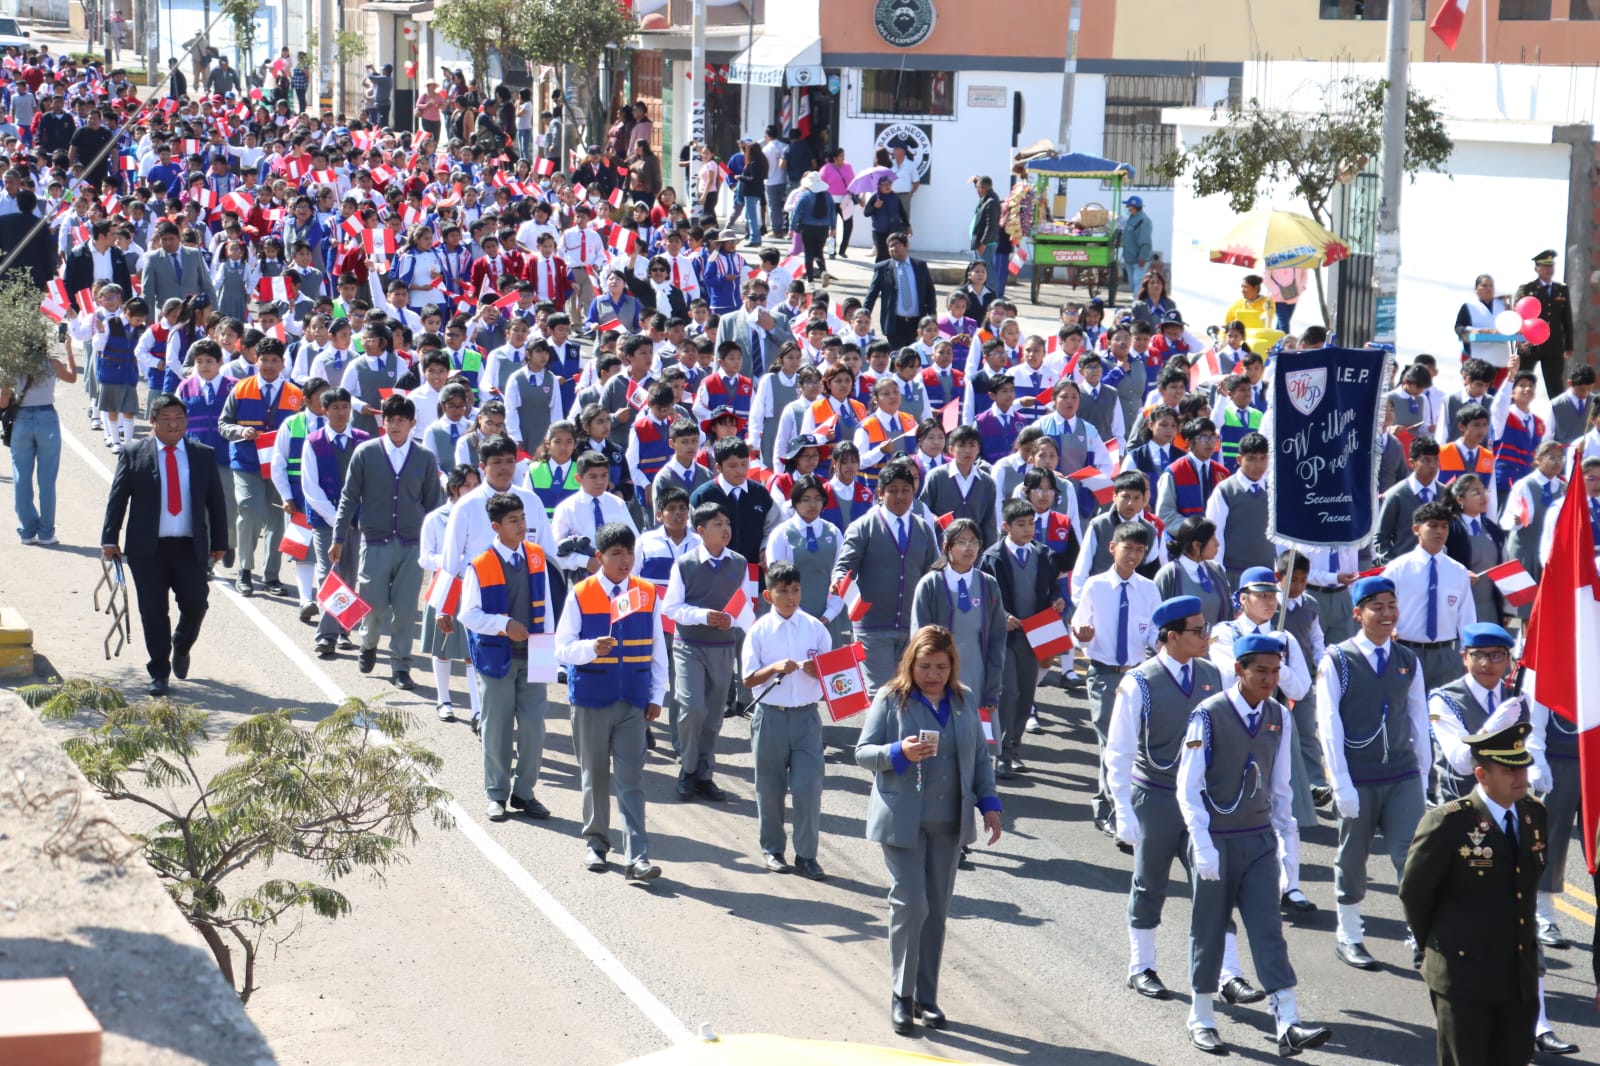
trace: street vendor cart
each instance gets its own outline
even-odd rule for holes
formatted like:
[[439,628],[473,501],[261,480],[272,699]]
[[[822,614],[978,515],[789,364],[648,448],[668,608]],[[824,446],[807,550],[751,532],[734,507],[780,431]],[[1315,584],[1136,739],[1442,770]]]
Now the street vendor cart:
[[[1091,297],[1104,287],[1108,304],[1114,303],[1118,285],[1118,206],[1122,199],[1123,184],[1134,175],[1131,165],[1081,153],[1030,158],[1025,162],[1027,189],[1012,190],[1006,220],[1015,240],[1019,234],[1033,245],[1030,255],[1034,265],[1031,286],[1031,301],[1037,304],[1042,283],[1056,280],[1056,270],[1063,269],[1066,284],[1088,288]],[[1095,181],[1112,206],[1089,201],[1068,218],[1058,217],[1068,200],[1068,186],[1071,181]]]

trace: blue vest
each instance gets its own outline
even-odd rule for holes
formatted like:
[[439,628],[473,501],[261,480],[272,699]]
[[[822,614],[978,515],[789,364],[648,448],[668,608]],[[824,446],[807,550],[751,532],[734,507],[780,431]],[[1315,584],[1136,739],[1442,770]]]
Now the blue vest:
[[219,466],[229,465],[230,445],[222,436],[218,428],[219,417],[233,384],[233,380],[220,375],[213,380],[215,387],[213,400],[208,404],[205,398],[205,382],[196,374],[183,380],[174,392],[184,402],[187,412],[186,438],[207,445],[213,449]]
[[[310,435],[306,440],[306,445],[318,460],[318,483],[325,497],[336,504],[341,495],[344,476],[333,432],[325,426]],[[315,509],[306,509],[303,504],[303,490],[299,479],[292,479],[292,484],[300,501],[297,505],[306,512],[310,525],[314,528],[331,528]],[[371,438],[369,434],[349,426],[346,431],[350,439],[346,451],[346,464],[358,445]]]
[[[485,613],[493,615],[508,615],[510,603],[504,565],[495,548],[491,546],[475,558],[471,564],[478,578],[481,606]],[[468,630],[467,639],[470,658],[475,668],[490,678],[505,678],[510,671],[512,662],[512,641],[505,634],[487,635]],[[529,592],[530,618],[525,622],[530,633],[543,632],[547,596],[544,553],[540,546],[524,542],[523,549]]]
[[613,623],[610,615],[611,601],[606,584],[600,576],[590,576],[574,588],[575,605],[580,613],[580,639],[593,640],[607,636],[615,637],[619,644],[607,655],[597,657],[589,664],[568,666],[569,702],[573,707],[604,707],[620,701],[642,709],[650,704],[652,651],[655,638],[653,609],[657,598],[654,586],[644,578],[629,578],[623,588],[644,590],[646,598],[644,607]]
[[138,369],[134,351],[134,340],[122,319],[113,317],[106,321],[106,337],[102,351],[96,357],[96,377],[100,385],[136,385],[138,381]]

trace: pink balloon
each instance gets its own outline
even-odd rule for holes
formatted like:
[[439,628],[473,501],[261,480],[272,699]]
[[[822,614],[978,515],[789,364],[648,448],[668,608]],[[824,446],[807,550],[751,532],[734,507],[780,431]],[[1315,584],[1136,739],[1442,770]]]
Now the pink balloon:
[[1550,338],[1550,324],[1540,318],[1529,318],[1524,320],[1522,331],[1524,339],[1529,343],[1535,345],[1542,344]]
[[1542,308],[1541,304],[1537,297],[1529,295],[1518,300],[1514,309],[1518,316],[1526,320],[1539,318]]

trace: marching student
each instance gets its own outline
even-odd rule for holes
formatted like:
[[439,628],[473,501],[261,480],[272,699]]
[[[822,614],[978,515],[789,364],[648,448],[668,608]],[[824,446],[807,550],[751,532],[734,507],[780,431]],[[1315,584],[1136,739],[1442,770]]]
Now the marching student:
[[124,447],[133,445],[138,411],[137,390],[140,369],[135,354],[138,332],[123,307],[123,290],[118,284],[101,284],[95,294],[96,308],[92,315],[78,315],[68,324],[71,337],[91,347],[90,362],[94,369],[95,394],[94,419],[103,425],[106,446],[119,454]]
[[1575,363],[1567,376],[1568,389],[1550,400],[1552,420],[1551,430],[1553,440],[1562,444],[1570,444],[1584,436],[1591,418],[1591,403],[1596,381],[1596,372],[1593,367]]
[[1424,811],[1431,748],[1425,682],[1417,654],[1392,637],[1400,614],[1395,583],[1386,576],[1362,578],[1350,588],[1360,630],[1355,636],[1328,649],[1317,671],[1316,711],[1324,761],[1340,821],[1335,866],[1337,909],[1336,957],[1356,969],[1375,970],[1379,963],[1365,948],[1360,905],[1366,895],[1368,854],[1374,837],[1381,830],[1398,880],[1403,869],[1406,851]]
[[977,708],[989,710],[993,721],[1003,690],[1008,643],[998,635],[1007,631],[1007,613],[996,578],[978,566],[983,549],[977,523],[970,519],[955,519],[942,531],[942,555],[918,584],[913,596],[911,624],[912,633],[932,624],[950,630],[959,655],[961,684],[970,692]]
[[765,559],[769,567],[776,562],[784,562],[794,567],[799,577],[801,592],[800,609],[827,625],[835,644],[848,643],[849,621],[840,601],[831,595],[832,575],[843,540],[843,533],[820,516],[829,496],[825,484],[814,473],[796,476],[790,491],[791,516],[774,527],[766,542]]
[[691,505],[695,510],[708,503],[720,506],[731,519],[731,547],[748,562],[758,562],[767,537],[782,516],[767,488],[749,479],[750,451],[747,443],[735,435],[716,441],[711,455],[718,474],[714,479],[697,487],[690,495]]
[[353,397],[356,428],[376,436],[380,431],[379,421],[384,404],[383,392],[395,389],[400,378],[405,372],[405,366],[392,350],[393,335],[388,326],[379,323],[364,328],[362,338],[363,355],[352,360],[345,370],[340,383]]
[[1152,543],[1150,527],[1132,521],[1116,526],[1109,539],[1112,566],[1089,577],[1083,585],[1072,586],[1077,600],[1071,619],[1072,635],[1090,659],[1089,693],[1092,720],[1099,746],[1098,789],[1091,802],[1096,829],[1115,838],[1115,812],[1105,773],[1105,743],[1116,692],[1123,675],[1145,659],[1145,651],[1155,645],[1155,630],[1150,621],[1161,597],[1153,581],[1136,573]]
[[[206,445],[212,449],[219,468],[221,491],[229,529],[235,529],[237,516],[234,484],[230,466],[230,445],[221,433],[218,421],[234,381],[220,374],[222,350],[215,341],[202,337],[189,347],[189,357],[193,364],[194,373],[182,380],[175,388],[176,395],[185,402],[188,419],[184,437]],[[231,545],[221,561],[225,567],[233,565],[236,551]]]
[[474,557],[464,573],[458,622],[464,627],[482,708],[483,774],[489,820],[503,821],[508,809],[522,811],[533,819],[549,818],[550,810],[534,796],[545,742],[546,685],[529,680],[530,637],[549,632],[545,557],[542,547],[526,539],[525,504],[517,494],[497,493],[488,498],[486,510],[497,537],[493,546]]
[[741,658],[744,665],[743,686],[759,694],[751,724],[759,840],[767,871],[788,873],[783,822],[784,796],[791,795],[794,815],[795,872],[811,880],[823,880],[826,874],[817,859],[824,772],[823,734],[816,704],[824,696],[813,658],[832,647],[832,640],[822,621],[799,607],[804,588],[800,572],[788,562],[774,562],[769,568],[764,596],[773,609],[759,617],[744,639]]
[[[661,611],[674,623],[674,685],[682,694],[677,738],[681,764],[676,789],[679,800],[690,800],[697,794],[721,803],[728,795],[714,781],[715,747],[734,674],[738,635],[734,629],[735,617],[724,610],[746,583],[746,557],[728,548],[733,529],[726,510],[716,503],[699,503],[692,510],[691,521],[701,545],[680,555],[673,565]],[[729,437],[730,442],[747,449],[745,442]]]
[[1156,496],[1156,514],[1167,529],[1175,529],[1184,518],[1205,514],[1206,507],[1218,487],[1232,475],[1232,471],[1212,457],[1219,439],[1212,419],[1200,417],[1191,419],[1182,425],[1182,435],[1189,450],[1187,454],[1178,458],[1163,471],[1158,482]]
[[1164,565],[1154,578],[1162,595],[1169,598],[1176,596],[1194,596],[1202,602],[1202,612],[1209,627],[1228,621],[1234,614],[1233,585],[1216,559],[1217,551],[1216,525],[1209,519],[1202,517],[1185,518],[1172,534],[1168,544],[1173,560]]
[[915,418],[900,410],[902,394],[898,378],[890,376],[875,381],[873,395],[876,405],[874,412],[865,419],[855,433],[854,442],[861,456],[862,475],[869,488],[875,488],[881,466],[889,460],[914,450],[917,425]]
[[[351,396],[341,387],[331,386],[323,391],[321,398],[325,420],[324,425],[309,435],[302,453],[298,480],[313,538],[314,587],[319,589],[331,568],[351,589],[357,586],[357,553],[351,552],[336,566],[330,563],[329,554],[338,520],[338,504],[355,448],[370,439],[368,434],[353,428]],[[319,658],[334,659],[336,641],[344,639],[348,648],[347,634],[334,615],[324,611],[318,621],[313,647]],[[347,538],[354,532],[354,526],[347,526],[343,532]]]
[[668,438],[672,453],[657,473],[651,487],[653,497],[658,495],[669,485],[675,486],[692,495],[695,490],[712,479],[713,475],[707,468],[696,461],[702,439],[702,429],[693,419],[680,416],[674,420],[668,432]]
[[974,426],[963,424],[951,431],[946,441],[953,459],[949,462],[935,467],[925,476],[919,498],[930,513],[937,517],[949,515],[956,519],[966,518],[974,521],[985,549],[993,542],[997,534],[990,517],[996,513],[998,490],[993,478],[978,463],[982,440]]
[[608,475],[607,490],[623,501],[634,499],[631,471],[627,465],[624,448],[611,439],[612,416],[598,403],[590,403],[581,408],[576,419],[579,430],[577,453],[596,452],[607,460]]
[[1149,483],[1138,470],[1129,470],[1117,475],[1113,482],[1112,507],[1090,520],[1082,531],[1080,551],[1072,575],[1072,589],[1081,590],[1092,575],[1112,568],[1111,542],[1115,529],[1129,522],[1141,524],[1148,530],[1150,548],[1136,572],[1154,580],[1169,556],[1164,524],[1145,509],[1149,500]]
[[[285,513],[291,521],[296,514],[305,514],[307,509],[300,477],[303,455],[308,435],[321,427],[325,414],[322,395],[331,386],[321,378],[310,378],[302,387],[305,406],[285,420],[280,430],[283,442],[274,449],[270,470],[270,478]],[[317,615],[314,578],[315,558],[309,557],[303,561],[293,561],[299,598],[299,617],[304,624],[313,622]]]
[[530,455],[546,437],[549,428],[564,418],[564,411],[561,405],[562,391],[560,380],[549,369],[551,347],[545,340],[535,340],[526,344],[521,350],[523,354],[522,365],[515,367],[503,387],[506,405],[507,433]]
[[254,595],[253,575],[258,540],[265,534],[265,590],[280,597],[289,593],[279,580],[283,511],[269,480],[263,477],[255,440],[262,433],[276,432],[304,403],[300,388],[283,379],[283,343],[271,337],[262,339],[258,347],[256,373],[237,382],[225,401],[218,422],[219,431],[228,442],[237,508],[236,533],[239,570],[235,586],[241,597]]
[[655,479],[674,454],[670,434],[677,413],[672,386],[659,382],[648,387],[644,413],[632,421],[625,450],[625,458],[630,470],[632,483],[640,499],[634,501],[645,519],[653,512],[651,495]]
[[[615,521],[601,526],[593,536],[600,567],[572,588],[556,629],[556,658],[567,670],[574,750],[580,772],[587,870],[600,873],[608,868],[611,793],[615,791],[626,834],[626,876],[629,881],[646,882],[659,878],[662,869],[650,861],[643,777],[647,722],[658,719],[667,684],[667,664],[660,623],[660,602],[650,581],[631,576],[636,538],[633,528]],[[613,620],[614,604],[625,596],[630,610]]]
[[[466,631],[454,626],[447,628],[438,626],[440,610],[431,599],[425,605],[422,622],[422,653],[431,657],[436,695],[436,715],[441,722],[455,721],[450,680],[453,661],[465,661],[474,732],[479,733],[482,710],[475,672],[469,653]],[[478,470],[466,464],[457,464],[449,472],[445,481],[445,502],[426,516],[419,551],[419,566],[430,579],[443,568],[448,525],[453,508],[462,495],[476,489],[480,482]]]
[[1225,691],[1202,701],[1190,716],[1179,753],[1176,785],[1179,808],[1190,837],[1192,902],[1190,934],[1190,980],[1193,998],[1187,1025],[1192,1045],[1213,1055],[1226,1050],[1217,1029],[1212,1000],[1218,990],[1227,934],[1235,909],[1247,932],[1257,975],[1269,996],[1280,1056],[1291,1056],[1324,1043],[1332,1036],[1329,1028],[1301,1023],[1294,990],[1298,981],[1288,957],[1278,905],[1278,839],[1294,831],[1289,781],[1293,726],[1286,710],[1271,696],[1279,681],[1283,644],[1274,637],[1250,633],[1234,642],[1236,676]]
[[[1565,459],[1565,446],[1555,441],[1546,441],[1535,451],[1533,472],[1514,483],[1506,498],[1506,504],[1499,522],[1507,532],[1505,550],[1508,557],[1518,560],[1536,582],[1543,571],[1539,548],[1548,517],[1566,490],[1566,481],[1562,476]],[[1532,610],[1530,605],[1515,609],[1518,616],[1526,619]]]
[[1413,528],[1413,514],[1419,506],[1439,499],[1445,484],[1440,479],[1440,447],[1432,438],[1418,436],[1412,442],[1408,452],[1412,468],[1410,476],[1389,489],[1381,498],[1377,527],[1373,542],[1374,559],[1380,564],[1384,564],[1414,549],[1418,543]]
[[441,476],[446,476],[456,464],[454,457],[460,441],[471,429],[469,415],[473,405],[473,391],[461,382],[452,382],[443,386],[436,401],[437,415],[422,433],[420,443],[435,455]]
[[[1304,697],[1296,699],[1292,708],[1298,757],[1292,767],[1291,781],[1294,791],[1294,809],[1297,825],[1302,829],[1313,828],[1317,824],[1316,808],[1328,805],[1332,799],[1323,764],[1316,716],[1314,684]],[[1317,600],[1307,594],[1310,561],[1304,553],[1291,551],[1279,556],[1275,572],[1288,604],[1282,628],[1295,639],[1303,662],[1313,667],[1322,661],[1328,643],[1321,622],[1321,609]],[[1283,905],[1303,913],[1316,909],[1299,890],[1286,890]]]
[[1214,523],[1220,559],[1231,587],[1237,587],[1241,575],[1247,569],[1273,566],[1277,551],[1267,536],[1268,517],[1270,445],[1264,435],[1251,430],[1235,442],[1235,472],[1219,484],[1206,505],[1205,516]]
[[[651,582],[661,598],[665,597],[673,566],[682,554],[701,545],[701,537],[689,528],[690,510],[688,493],[678,485],[666,484],[659,489],[654,498],[656,525],[640,535],[635,555],[634,574]],[[668,734],[675,753],[678,749],[677,724],[681,704],[676,692],[676,672],[673,653],[674,633],[672,629],[663,629],[668,667],[668,685],[665,709],[668,716]],[[647,730],[647,746],[654,748],[653,733]]]
[[348,545],[350,529],[358,527],[361,537],[356,594],[372,608],[364,620],[357,668],[365,675],[375,667],[381,626],[389,622],[392,683],[407,692],[415,688],[409,672],[421,578],[418,560],[422,524],[427,514],[440,505],[443,495],[435,458],[425,448],[412,444],[409,438],[415,418],[414,404],[402,395],[392,395],[382,402],[384,435],[355,447],[340,496],[329,560],[336,567]]
[[1381,575],[1393,583],[1400,606],[1398,622],[1393,629],[1397,640],[1415,654],[1428,686],[1437,687],[1459,677],[1462,667],[1457,640],[1466,627],[1478,621],[1472,590],[1472,577],[1467,568],[1444,552],[1454,513],[1449,503],[1436,501],[1419,506],[1412,516],[1412,530],[1419,543],[1409,552],[1389,561]]
[[545,432],[544,439],[526,473],[527,485],[539,498],[544,508],[547,524],[553,523],[553,515],[559,504],[579,490],[574,457],[576,446],[576,426],[573,422],[562,420],[551,423]]

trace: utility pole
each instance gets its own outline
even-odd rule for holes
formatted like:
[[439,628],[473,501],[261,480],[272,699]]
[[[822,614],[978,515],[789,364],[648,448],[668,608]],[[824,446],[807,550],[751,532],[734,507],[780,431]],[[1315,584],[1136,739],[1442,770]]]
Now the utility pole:
[[1375,279],[1376,292],[1373,339],[1377,343],[1395,344],[1400,258],[1399,235],[1399,215],[1403,180],[1408,89],[1409,3],[1391,2],[1388,11],[1387,80],[1382,138],[1381,190],[1376,248]]
[[689,214],[691,221],[700,215],[698,184],[695,178],[698,167],[699,148],[706,140],[706,41],[705,36],[706,0],[693,0],[692,27],[690,109],[688,184]]
[[1077,65],[1077,41],[1081,26],[1081,0],[1070,0],[1061,103],[1061,110],[1058,137],[1058,144],[1062,153],[1071,152],[1071,132],[1075,90],[1075,77]]

